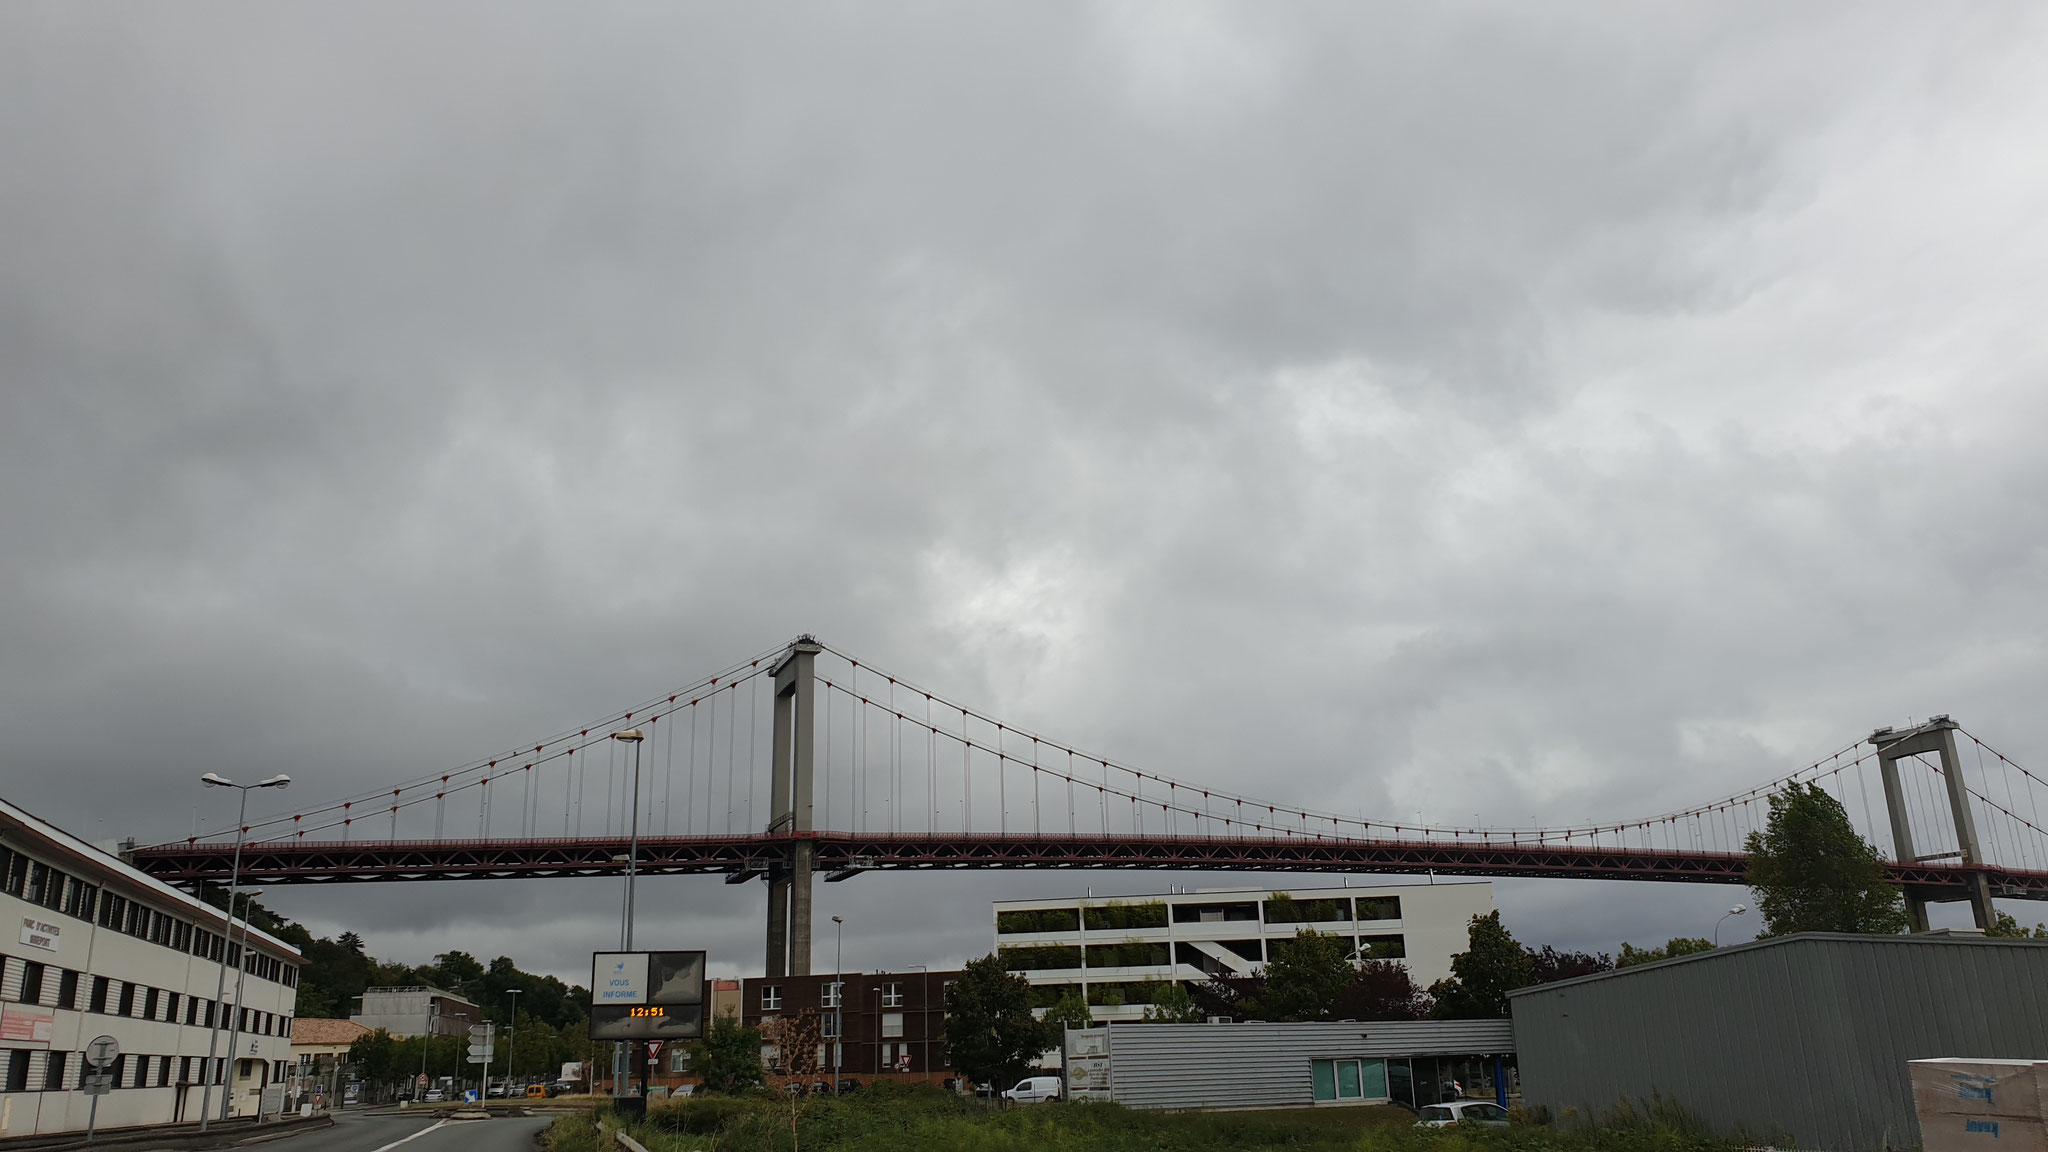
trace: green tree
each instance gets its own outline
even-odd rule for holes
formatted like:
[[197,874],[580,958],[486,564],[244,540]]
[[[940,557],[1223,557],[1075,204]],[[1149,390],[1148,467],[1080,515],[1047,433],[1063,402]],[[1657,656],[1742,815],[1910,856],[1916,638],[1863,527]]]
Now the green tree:
[[1764,937],[1809,931],[1881,934],[1904,932],[1908,925],[1900,890],[1889,882],[1882,854],[1857,834],[1841,804],[1816,783],[1795,784],[1771,797],[1766,829],[1748,835],[1746,879],[1764,923]]
[[1497,1019],[1509,1016],[1508,993],[1532,983],[1532,962],[1528,953],[1505,927],[1497,910],[1485,916],[1472,916],[1468,928],[1468,950],[1452,956],[1450,977],[1436,982],[1428,991],[1435,1001],[1434,1015],[1440,1019]]
[[1348,957],[1353,947],[1347,938],[1303,927],[1291,941],[1274,942],[1271,959],[1263,970],[1264,982],[1254,1009],[1261,1018],[1276,1021],[1308,1021],[1328,1019],[1332,1006],[1356,975]]
[[1144,1018],[1146,1022],[1178,1023],[1194,1023],[1202,1021],[1202,1012],[1187,989],[1179,982],[1167,982],[1155,993],[1151,1004],[1145,1009]]
[[1366,1021],[1395,1020],[1419,1020],[1428,1018],[1433,1006],[1428,996],[1414,985],[1411,975],[1404,964],[1393,960],[1366,960],[1359,964],[1356,973],[1330,1009],[1330,1018]]
[[1702,938],[1673,937],[1662,947],[1638,948],[1624,941],[1616,967],[1627,967],[1675,957],[1711,951],[1715,949],[1715,945],[1709,940]]
[[1058,1043],[1059,1036],[1031,1013],[1029,986],[1023,977],[1005,971],[1002,961],[992,954],[968,963],[962,973],[945,991],[947,1050],[954,1067],[978,1085],[999,1086],[1013,1083],[1032,1067],[1044,1051]]
[[736,1017],[728,1014],[716,1017],[704,1037],[691,1046],[690,1068],[703,1077],[702,1091],[735,1094],[763,1084],[765,1074],[761,1059],[762,1034],[758,1030],[744,1026]]
[[2012,915],[2001,911],[1996,913],[1994,923],[1984,931],[1987,937],[1996,937],[2038,939],[2048,939],[2048,925],[2038,923],[2030,930],[2022,927]]
[[1089,1028],[1094,1026],[1094,1021],[1085,1000],[1077,989],[1069,987],[1047,1010],[1042,1021],[1057,1034],[1059,1030]]
[[392,1084],[403,1074],[396,1060],[397,1043],[385,1029],[379,1028],[353,1041],[350,1047],[347,1060],[364,1081],[374,1084]]

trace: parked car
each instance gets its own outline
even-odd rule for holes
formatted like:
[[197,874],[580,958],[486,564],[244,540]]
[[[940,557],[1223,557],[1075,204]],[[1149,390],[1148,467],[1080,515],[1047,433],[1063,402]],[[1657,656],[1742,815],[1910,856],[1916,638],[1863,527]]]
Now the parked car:
[[1019,1104],[1036,1103],[1059,1100],[1062,1095],[1060,1078],[1055,1076],[1040,1076],[1023,1079],[1016,1086],[1001,1093],[1003,1098]]
[[1499,1105],[1489,1101],[1455,1101],[1439,1104],[1427,1105],[1419,1109],[1417,1126],[1439,1128],[1463,1124],[1487,1127],[1506,1127],[1509,1123],[1506,1110]]
[[504,1097],[508,1094],[506,1087],[502,1085],[492,1086],[488,1091],[488,1096],[493,1097]]
[[445,1096],[442,1090],[438,1089],[430,1089],[425,1094],[423,1098],[424,1102],[437,1102],[445,1100]]
[[528,1084],[524,1091],[525,1098],[546,1098],[551,1094],[548,1086],[541,1084]]
[[861,1084],[858,1080],[851,1078],[843,1078],[838,1081],[837,1091],[841,1095],[846,1095],[858,1092],[861,1088]]

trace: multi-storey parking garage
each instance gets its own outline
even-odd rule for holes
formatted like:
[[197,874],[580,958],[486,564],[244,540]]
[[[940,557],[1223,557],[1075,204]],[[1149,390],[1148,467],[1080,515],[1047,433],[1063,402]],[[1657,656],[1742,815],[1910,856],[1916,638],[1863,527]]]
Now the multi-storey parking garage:
[[1266,963],[1274,941],[1289,940],[1305,927],[1342,936],[1352,943],[1354,958],[1399,960],[1422,988],[1448,975],[1451,955],[1466,948],[1470,918],[1493,911],[1491,885],[1485,881],[1324,889],[1216,889],[1129,896],[995,902],[995,947],[1008,964],[1032,983],[1042,1006],[1071,988],[1083,994],[1098,1020],[1140,1020],[1155,991],[1165,982],[1198,982],[1219,974],[1246,974]]

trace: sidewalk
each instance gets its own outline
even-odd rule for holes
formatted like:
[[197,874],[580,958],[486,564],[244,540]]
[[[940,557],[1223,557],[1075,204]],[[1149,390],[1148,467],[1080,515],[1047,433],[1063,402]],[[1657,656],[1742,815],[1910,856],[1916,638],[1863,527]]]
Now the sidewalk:
[[[329,1126],[334,1122],[326,1113],[304,1118],[295,1116],[258,1123],[253,1117],[214,1122],[202,1135],[198,1122],[99,1129],[90,1148],[126,1152],[145,1148],[193,1152],[199,1150],[252,1146],[317,1128]],[[46,1150],[86,1148],[85,1131],[79,1131],[0,1138],[0,1152],[40,1152]]]

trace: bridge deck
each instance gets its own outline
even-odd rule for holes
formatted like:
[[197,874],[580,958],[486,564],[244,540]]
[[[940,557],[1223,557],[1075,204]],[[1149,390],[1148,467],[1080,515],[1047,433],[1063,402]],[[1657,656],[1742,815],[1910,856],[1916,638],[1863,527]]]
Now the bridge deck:
[[[822,872],[961,869],[1186,870],[1389,873],[1741,884],[1745,859],[1739,854],[1548,844],[1255,837],[856,834],[823,832],[641,838],[638,869],[643,875],[723,874],[736,879],[785,868],[800,837],[813,844],[815,867]],[[269,841],[244,845],[241,867],[242,882],[268,885],[378,881],[622,876],[629,842],[623,836],[567,839],[383,841]],[[1984,873],[1998,897],[2048,900],[2048,872],[1953,864],[1889,864],[1893,879],[1929,900],[1963,899],[1970,874]],[[227,881],[234,845],[208,842],[138,848],[132,863],[168,882]]]

